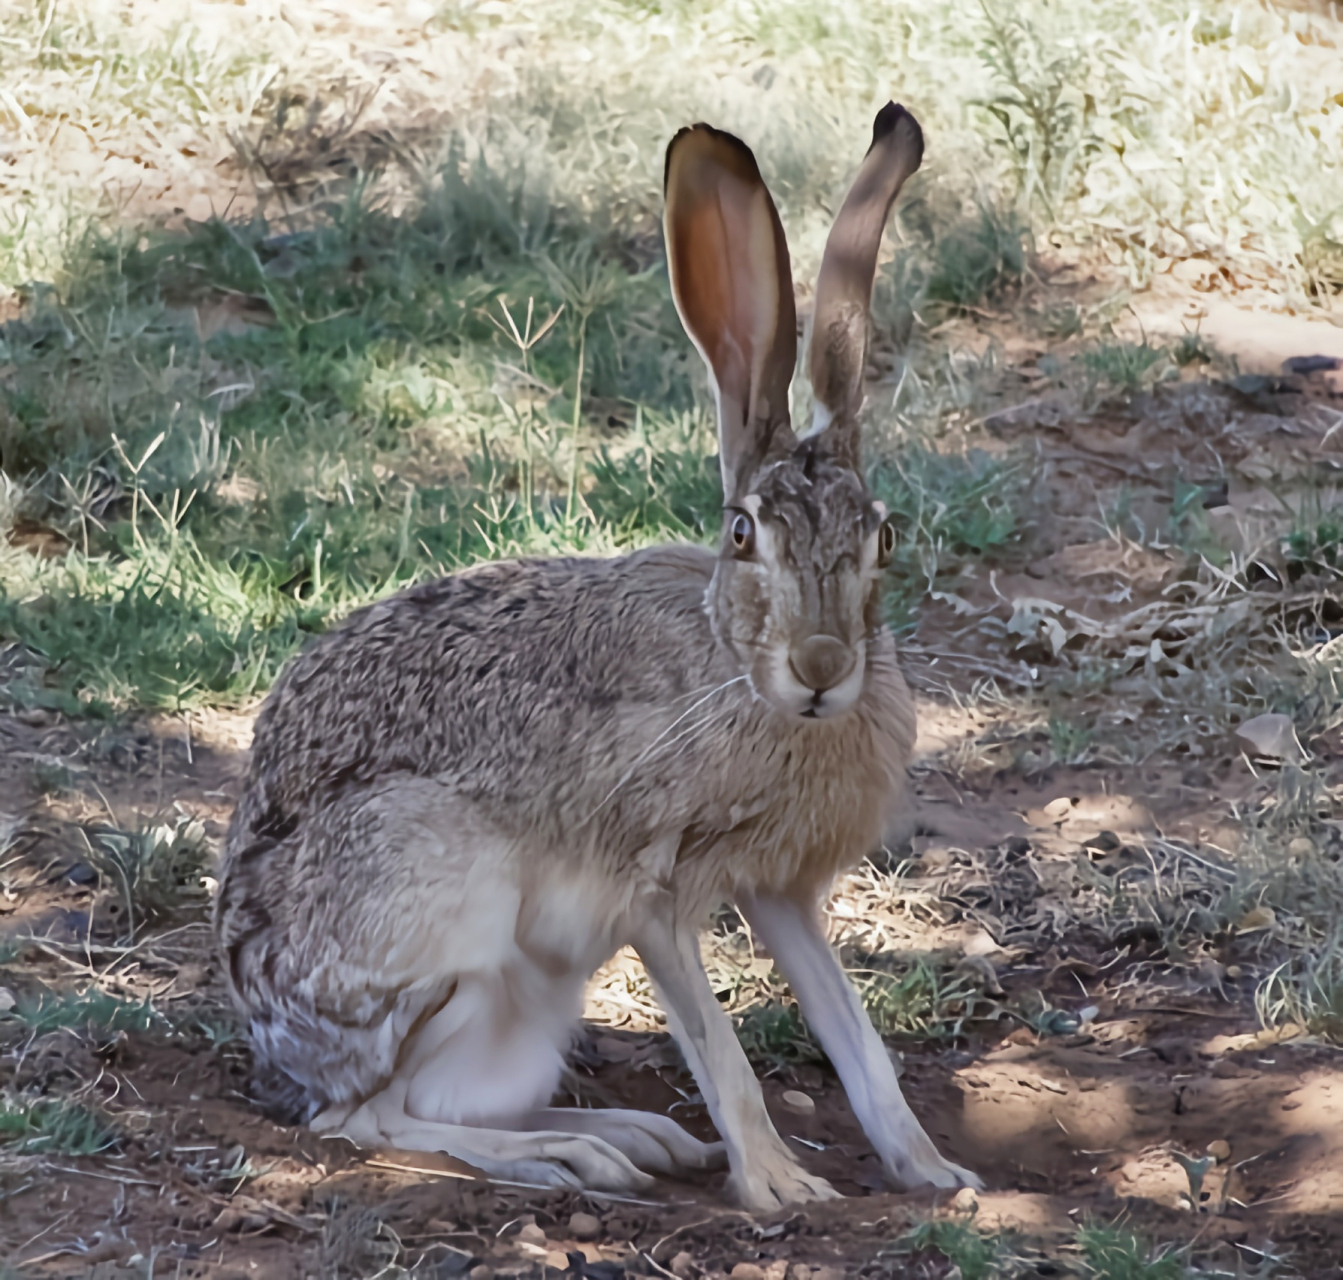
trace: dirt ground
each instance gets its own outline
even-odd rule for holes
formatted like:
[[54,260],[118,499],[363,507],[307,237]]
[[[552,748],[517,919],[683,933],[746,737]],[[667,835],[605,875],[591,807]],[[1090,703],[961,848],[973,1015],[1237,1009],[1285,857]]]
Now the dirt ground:
[[[1193,580],[1180,589],[1169,558],[1097,527],[1096,513],[1123,488],[1135,512],[1169,503],[1171,471],[1232,477],[1207,516],[1248,533],[1268,493],[1263,477],[1339,466],[1340,390],[1321,378],[1236,387],[1189,380],[1085,421],[1043,395],[985,425],[1005,444],[1030,438],[1041,460],[1042,502],[1028,562],[975,575],[930,602],[906,654],[923,721],[908,855],[897,880],[856,877],[835,906],[840,929],[882,895],[888,948],[959,954],[1008,1008],[1014,995],[1047,1001],[1050,1018],[969,1019],[961,1034],[900,1041],[911,1103],[950,1156],[984,1175],[981,1195],[890,1194],[827,1066],[781,1061],[766,1069],[766,1090],[780,1129],[849,1199],[757,1220],[725,1206],[720,1178],[664,1186],[647,1201],[549,1192],[476,1180],[463,1168],[392,1153],[369,1154],[269,1122],[248,1102],[246,1046],[216,1030],[227,1022],[203,911],[126,949],[107,943],[109,895],[78,855],[81,830],[176,810],[202,819],[211,840],[221,837],[245,759],[249,718],[218,714],[88,726],[38,711],[0,721],[0,791],[10,833],[0,931],[37,938],[6,967],[7,997],[89,984],[153,1004],[196,1033],[55,1031],[10,1048],[15,1081],[79,1082],[124,1134],[116,1152],[84,1157],[10,1156],[0,1167],[0,1236],[9,1265],[25,1276],[283,1277],[374,1274],[394,1263],[431,1276],[539,1274],[543,1267],[589,1276],[722,1274],[749,1262],[773,1280],[828,1266],[847,1274],[952,1275],[938,1252],[893,1253],[905,1228],[932,1215],[968,1218],[1013,1240],[1019,1275],[1068,1275],[1077,1225],[1124,1218],[1151,1239],[1189,1244],[1226,1274],[1268,1274],[1266,1258],[1287,1257],[1275,1274],[1343,1275],[1343,1058],[1294,1025],[1263,1032],[1255,1007],[1271,919],[1212,934],[1200,954],[1181,953],[1160,919],[1109,929],[1105,912],[1084,910],[1085,865],[1120,880],[1131,866],[1195,887],[1173,901],[1197,902],[1199,876],[1226,866],[1240,820],[1278,784],[1205,712],[1171,713],[1119,679],[1097,703],[1059,676],[1068,646],[1147,646],[1146,662],[1178,661],[1205,622],[1233,606]],[[612,1003],[610,975],[595,982],[590,1020],[575,1055],[574,1097],[663,1109],[707,1136],[706,1112],[657,1019]],[[1056,690],[1093,744],[1069,763],[1011,720],[1013,690]],[[1296,602],[1336,627],[1338,599],[1299,582]],[[1335,784],[1343,770],[1336,739],[1303,744]],[[815,1114],[799,1116],[781,1100],[788,1089],[814,1098]]]

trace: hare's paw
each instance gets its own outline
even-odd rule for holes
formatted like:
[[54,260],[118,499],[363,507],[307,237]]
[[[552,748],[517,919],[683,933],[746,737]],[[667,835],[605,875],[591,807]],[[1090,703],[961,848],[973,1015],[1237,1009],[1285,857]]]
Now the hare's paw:
[[968,1187],[975,1190],[984,1190],[984,1183],[978,1175],[942,1157],[928,1141],[925,1148],[914,1152],[900,1152],[888,1155],[884,1162],[888,1175],[897,1187],[906,1191],[927,1187],[946,1189]]
[[511,1163],[517,1172],[496,1175],[519,1181],[534,1181],[541,1185],[579,1188],[616,1193],[644,1192],[653,1185],[653,1178],[635,1166],[625,1154],[610,1143],[592,1135],[557,1132],[542,1132],[518,1136],[527,1152]]
[[729,1179],[729,1188],[738,1203],[749,1209],[760,1212],[770,1212],[790,1205],[843,1198],[825,1179],[808,1172],[783,1148],[764,1159],[748,1158],[744,1168],[733,1173]]
[[652,1112],[613,1109],[582,1112],[584,1131],[604,1140],[625,1154],[638,1168],[654,1173],[673,1175],[684,1172],[708,1170],[722,1167],[727,1163],[723,1143],[705,1143],[693,1137],[670,1117]]

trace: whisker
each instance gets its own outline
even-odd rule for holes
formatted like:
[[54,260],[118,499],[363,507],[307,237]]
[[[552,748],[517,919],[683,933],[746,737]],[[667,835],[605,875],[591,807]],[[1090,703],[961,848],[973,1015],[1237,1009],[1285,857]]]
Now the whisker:
[[[708,690],[668,726],[638,755],[597,806],[583,821],[583,825],[595,818],[657,748],[692,714],[716,695],[747,678],[742,674]],[[702,723],[692,725],[676,737],[696,732],[707,724],[707,720]]]

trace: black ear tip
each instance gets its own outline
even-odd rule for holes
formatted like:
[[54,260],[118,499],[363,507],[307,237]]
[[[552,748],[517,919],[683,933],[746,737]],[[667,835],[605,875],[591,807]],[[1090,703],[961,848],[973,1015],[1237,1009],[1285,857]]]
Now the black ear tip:
[[678,148],[692,140],[698,140],[701,145],[717,149],[720,163],[726,163],[744,177],[753,181],[762,181],[754,155],[749,146],[734,134],[718,129],[704,122],[698,122],[679,130],[668,145],[664,162],[664,194],[666,190],[673,155]]
[[921,159],[924,147],[922,130],[916,119],[903,105],[889,101],[876,115],[873,126],[872,147],[902,129],[908,134],[917,154]]
[[709,131],[711,127],[701,122],[685,126],[678,130],[667,146],[664,159],[664,193],[670,176],[670,170],[673,154],[683,141],[698,131]]

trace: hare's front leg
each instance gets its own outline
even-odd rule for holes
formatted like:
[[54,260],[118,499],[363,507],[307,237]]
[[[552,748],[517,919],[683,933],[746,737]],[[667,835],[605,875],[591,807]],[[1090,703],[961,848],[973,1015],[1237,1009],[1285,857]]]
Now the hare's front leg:
[[893,1181],[903,1188],[968,1186],[982,1188],[979,1177],[942,1157],[904,1099],[888,1051],[865,1012],[859,996],[827,941],[815,904],[783,896],[761,895],[741,898],[737,903],[789,984],[803,1014],[839,1074],[855,1114]]
[[729,1018],[715,997],[701,961],[697,930],[677,920],[670,894],[664,896],[640,920],[633,943],[652,979],[675,1036],[700,1087],[713,1120],[726,1146],[730,1170],[729,1184],[738,1200],[748,1208],[767,1211],[792,1203],[837,1198],[837,1194],[825,1180],[807,1173],[785,1145],[768,1116],[760,1087]]

